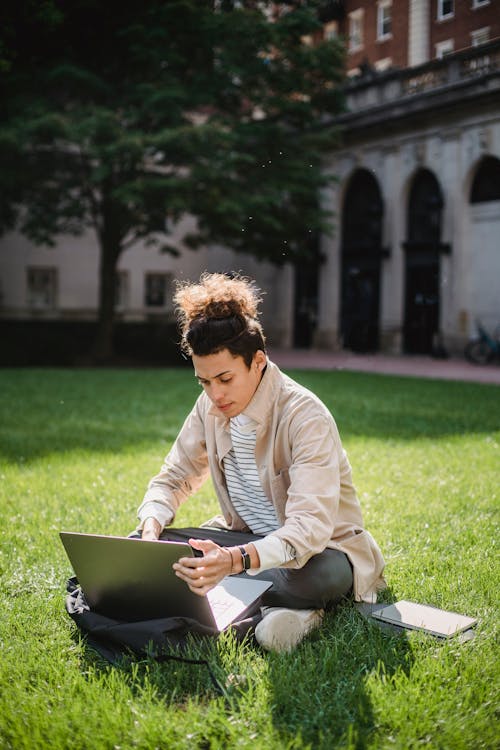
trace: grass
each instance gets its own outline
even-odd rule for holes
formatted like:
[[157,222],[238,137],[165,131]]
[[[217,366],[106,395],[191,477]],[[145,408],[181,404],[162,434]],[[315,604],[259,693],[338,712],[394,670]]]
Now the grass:
[[[155,473],[198,391],[189,370],[6,370],[0,373],[0,506],[3,529],[0,548],[0,748],[104,748],[253,748],[428,748],[457,749],[500,747],[496,717],[499,681],[498,622],[498,483],[500,428],[499,389],[493,386],[349,373],[296,372],[291,374],[318,394],[334,412],[350,458],[366,522],[385,553],[389,586],[384,599],[409,598],[478,617],[477,636],[470,642],[444,642],[416,633],[394,636],[365,621],[350,603],[329,615],[324,626],[290,655],[266,654],[248,642],[239,646],[228,633],[217,642],[191,644],[191,653],[208,659],[219,680],[228,686],[224,698],[215,693],[206,670],[184,664],[126,660],[121,668],[112,667],[87,647],[64,610],[64,583],[71,571],[56,532],[64,529],[123,535],[131,529],[147,480]],[[209,483],[179,512],[178,525],[195,525],[217,511]]]

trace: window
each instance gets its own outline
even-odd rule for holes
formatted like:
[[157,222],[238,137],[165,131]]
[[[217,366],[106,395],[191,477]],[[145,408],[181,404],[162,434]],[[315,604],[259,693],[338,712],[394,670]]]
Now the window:
[[354,52],[363,48],[363,9],[359,9],[349,14],[349,52]]
[[382,72],[387,70],[391,68],[392,64],[392,58],[390,57],[386,57],[375,61],[374,65],[375,69],[379,72]]
[[436,58],[440,59],[453,52],[454,50],[454,43],[452,39],[450,39],[440,42],[435,45],[436,54]]
[[145,306],[149,307],[164,308],[169,306],[171,301],[171,290],[172,278],[171,274],[163,273],[147,273],[145,279]]
[[337,39],[338,35],[338,21],[332,21],[324,24],[324,39],[330,41]]
[[129,303],[129,273],[126,271],[117,271],[115,279],[115,310],[123,310],[127,308]]
[[485,27],[471,32],[471,46],[475,47],[485,43],[489,41],[490,37],[490,27]]
[[437,16],[438,20],[445,20],[454,17],[454,0],[438,0],[438,12]]
[[391,37],[392,27],[392,0],[379,0],[377,11],[377,40],[384,40]]
[[32,268],[27,268],[27,302],[29,307],[34,309],[43,310],[53,309],[56,307],[57,289],[57,269],[53,268]]
[[490,0],[473,0],[472,3],[472,9],[476,9],[490,4]]

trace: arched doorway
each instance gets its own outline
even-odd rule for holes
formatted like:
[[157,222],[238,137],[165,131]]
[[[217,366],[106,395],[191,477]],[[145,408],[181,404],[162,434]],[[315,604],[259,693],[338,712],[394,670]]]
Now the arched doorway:
[[479,163],[471,188],[470,199],[471,204],[483,203],[487,202],[500,200],[500,159],[492,156],[485,156]]
[[344,348],[359,352],[377,351],[379,344],[380,277],[381,260],[385,253],[382,247],[382,230],[383,202],[378,184],[372,173],[365,169],[358,169],[351,178],[347,187],[343,204],[341,250],[342,262],[341,317],[340,326]]
[[410,189],[407,218],[407,240],[404,245],[405,253],[405,307],[404,330],[404,352],[416,354],[435,354],[441,346],[439,334],[440,298],[440,253],[449,251],[449,246],[441,243],[442,212],[444,203],[440,187],[433,173],[427,169],[420,169],[415,176]]

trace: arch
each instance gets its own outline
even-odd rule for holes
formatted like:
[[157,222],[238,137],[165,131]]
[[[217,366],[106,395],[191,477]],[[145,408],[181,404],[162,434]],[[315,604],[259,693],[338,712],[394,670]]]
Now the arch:
[[342,240],[342,252],[350,254],[381,248],[382,230],[383,202],[377,180],[369,170],[360,168],[353,173],[346,186],[343,205]]
[[343,198],[341,232],[341,257],[342,261],[341,282],[341,313],[340,328],[344,347],[357,352],[377,351],[379,343],[380,276],[383,251],[382,244],[383,202],[379,185],[372,172],[360,167],[352,175],[347,183]]
[[469,198],[470,203],[473,204],[500,200],[500,159],[489,155],[483,157],[479,163],[472,181]]
[[449,251],[449,247],[441,243],[442,217],[444,205],[443,195],[437,179],[432,171],[426,168],[421,168],[415,173],[409,187],[407,210],[407,239],[404,245],[405,253],[405,313],[403,330],[404,352],[416,354],[435,354],[441,347],[439,333],[440,301],[440,253]]

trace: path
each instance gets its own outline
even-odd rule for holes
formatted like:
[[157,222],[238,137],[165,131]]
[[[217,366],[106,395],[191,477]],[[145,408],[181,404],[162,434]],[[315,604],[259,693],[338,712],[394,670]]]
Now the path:
[[481,366],[472,364],[463,359],[436,359],[431,357],[416,355],[394,356],[382,354],[356,354],[349,352],[335,352],[295,349],[287,350],[270,347],[269,352],[270,359],[283,369],[347,370],[408,376],[467,381],[500,385],[500,365],[494,364]]

